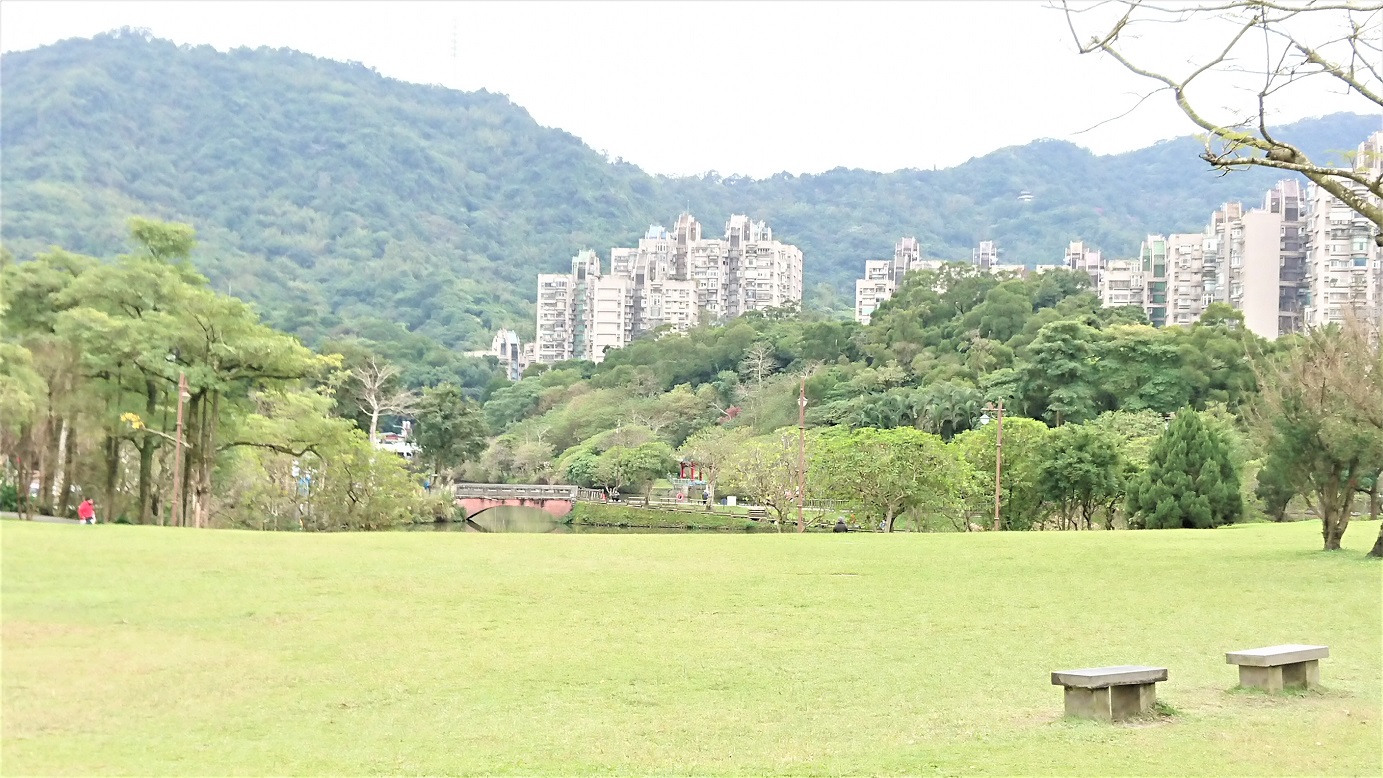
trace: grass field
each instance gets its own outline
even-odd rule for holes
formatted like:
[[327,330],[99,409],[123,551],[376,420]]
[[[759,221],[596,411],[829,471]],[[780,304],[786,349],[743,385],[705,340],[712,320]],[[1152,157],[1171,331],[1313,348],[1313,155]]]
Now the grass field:
[[[444,774],[1377,775],[1383,754],[1379,683],[1383,657],[1383,566],[1363,556],[1379,530],[1376,522],[1352,525],[1342,553],[1323,554],[1316,524],[1254,525],[1207,531],[896,535],[530,535],[465,533],[291,534],[4,523],[3,528],[3,770],[4,774],[275,775]],[[1171,669],[1158,694],[1174,711],[1166,718],[1116,725],[1062,720],[1061,690],[1048,682],[1053,669],[1124,663],[1161,664]],[[1286,642],[1328,643],[1320,692],[1276,695],[1231,691],[1237,678],[1223,651]]]

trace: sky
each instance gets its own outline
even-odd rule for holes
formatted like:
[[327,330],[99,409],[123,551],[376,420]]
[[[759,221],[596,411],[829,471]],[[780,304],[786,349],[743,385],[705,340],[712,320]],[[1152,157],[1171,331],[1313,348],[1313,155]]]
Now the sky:
[[[1044,138],[1068,139],[1101,154],[1125,151],[1195,131],[1164,93],[1133,109],[1149,85],[1104,56],[1078,54],[1064,14],[1039,1],[833,2],[818,1],[564,2],[295,2],[259,0],[164,2],[5,0],[0,5],[0,52],[19,51],[126,26],[147,28],[160,38],[225,50],[241,46],[287,47],[335,60],[359,61],[399,80],[505,94],[542,124],[572,133],[592,147],[656,173],[768,176],[783,171],[803,175],[845,166],[887,172],[903,168],[949,167],[1002,147]],[[1340,96],[1303,93],[1289,96],[1276,110],[1281,122],[1359,107]],[[1177,35],[1148,41],[1163,61],[1180,65],[1213,38],[1213,31],[1179,27]]]

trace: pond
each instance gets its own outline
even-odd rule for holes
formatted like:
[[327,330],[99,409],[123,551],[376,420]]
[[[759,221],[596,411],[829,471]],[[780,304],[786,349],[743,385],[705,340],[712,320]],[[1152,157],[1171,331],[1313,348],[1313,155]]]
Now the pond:
[[[467,521],[443,522],[432,524],[410,525],[404,529],[412,531],[543,533],[560,534],[677,534],[726,532],[728,530],[636,527],[614,527],[564,524],[544,511],[536,508],[507,506],[493,508],[480,512]],[[734,530],[741,534],[757,530]]]

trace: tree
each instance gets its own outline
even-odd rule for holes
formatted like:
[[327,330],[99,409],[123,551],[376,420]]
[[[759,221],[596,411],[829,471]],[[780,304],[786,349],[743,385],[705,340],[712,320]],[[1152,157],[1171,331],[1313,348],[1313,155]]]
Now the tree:
[[1026,393],[1033,404],[1030,408],[1044,408],[1043,417],[1057,425],[1067,422],[1078,422],[1095,416],[1094,364],[1099,333],[1083,322],[1065,320],[1043,326],[1026,350],[1029,364],[1025,377]]
[[365,365],[352,371],[352,378],[357,382],[360,392],[359,408],[369,419],[368,439],[374,444],[378,439],[378,423],[381,416],[388,414],[410,414],[414,412],[418,397],[414,392],[397,387],[395,380],[399,373],[398,367],[385,363],[381,364],[376,358],[370,357]]
[[722,478],[727,487],[726,491],[745,497],[754,504],[766,507],[773,511],[780,532],[791,511],[795,510],[799,486],[798,448],[798,430],[794,428],[782,428],[772,433],[746,440],[722,466]]
[[[1000,516],[1002,529],[1025,530],[1031,528],[1041,509],[1042,496],[1037,479],[1037,472],[1044,441],[1051,431],[1043,422],[1016,416],[1006,416],[1003,424]],[[975,470],[978,483],[976,492],[991,499],[995,486],[997,425],[993,423],[961,433],[948,444]],[[976,506],[978,514],[988,515],[989,511]],[[993,503],[985,502],[984,507],[989,508]]]
[[[1159,92],[1169,91],[1181,113],[1207,134],[1201,158],[1222,171],[1259,166],[1300,173],[1368,219],[1379,229],[1377,240],[1383,246],[1383,176],[1376,171],[1379,160],[1359,160],[1351,167],[1327,166],[1310,159],[1302,149],[1267,126],[1285,90],[1301,101],[1313,87],[1320,99],[1331,91],[1343,92],[1374,113],[1383,108],[1383,52],[1378,41],[1383,30],[1383,2],[1320,2],[1316,0],[1202,0],[1194,5],[1123,0],[1096,3],[1079,8],[1061,0],[1072,33],[1082,54],[1102,52],[1136,75],[1161,84],[1138,103]],[[1143,33],[1158,28],[1186,40],[1196,30],[1219,35],[1219,40],[1181,70],[1184,75],[1170,75],[1178,53],[1166,36]],[[1223,105],[1219,96],[1237,92],[1252,96],[1247,103]],[[1215,102],[1190,94],[1204,84],[1214,84]],[[1169,57],[1165,64],[1157,64],[1158,55]]]
[[1259,366],[1262,391],[1255,416],[1267,450],[1273,453],[1284,477],[1302,493],[1314,498],[1314,509],[1321,519],[1324,550],[1337,550],[1349,523],[1358,486],[1383,467],[1383,362],[1378,343],[1363,323],[1350,317],[1344,324],[1310,330],[1293,349]]
[[777,371],[779,366],[773,345],[766,342],[758,342],[749,347],[740,363],[740,373],[748,380],[752,380],[757,387],[762,387],[765,379]]
[[1231,460],[1227,443],[1217,430],[1204,423],[1199,414],[1188,407],[1177,414],[1153,448],[1146,468],[1130,487],[1128,497],[1129,524],[1151,529],[1180,528],[1212,528],[1237,521],[1242,515],[1239,475]]
[[465,397],[460,387],[452,383],[445,383],[424,390],[416,405],[414,436],[423,459],[430,464],[434,472],[441,473],[458,467],[463,463],[478,457],[485,444],[486,428],[479,406],[473,401]]
[[1270,452],[1262,468],[1258,471],[1255,495],[1261,502],[1266,513],[1276,522],[1286,521],[1286,511],[1292,499],[1299,495],[1296,486],[1292,480],[1289,459],[1280,452]]
[[681,449],[681,455],[697,465],[703,478],[706,482],[706,491],[709,497],[708,502],[714,502],[717,495],[717,483],[728,461],[732,459],[748,437],[747,431],[741,427],[732,429],[715,425],[706,428],[688,437]]
[[48,393],[46,384],[40,374],[34,370],[30,353],[21,346],[0,342],[0,487],[4,486],[12,464],[17,474],[18,507],[27,518],[29,511],[29,486],[32,476],[35,449],[34,424],[44,407]]
[[961,496],[966,482],[975,475],[937,436],[911,428],[883,430],[867,428],[847,432],[836,428],[818,437],[818,453],[813,460],[813,475],[827,493],[861,505],[868,513],[881,519],[885,532],[893,532],[896,518],[907,508],[957,514],[962,511]]
[[215,524],[260,529],[316,531],[379,530],[416,520],[425,514],[421,492],[398,457],[380,455],[351,420],[328,416],[333,400],[317,392],[268,392],[256,395],[254,410],[238,419],[235,444],[226,449],[223,483],[216,499]]
[[616,445],[603,452],[595,462],[594,471],[595,480],[603,486],[617,489],[628,486],[642,486],[646,500],[655,480],[675,469],[676,461],[671,448],[661,441],[649,441],[632,447]]
[[1096,515],[1103,511],[1108,519],[1125,492],[1121,475],[1122,463],[1117,442],[1111,434],[1089,424],[1059,426],[1046,439],[1040,453],[1041,461],[1037,468],[1036,481],[1045,506],[1057,514],[1060,529],[1091,529]]

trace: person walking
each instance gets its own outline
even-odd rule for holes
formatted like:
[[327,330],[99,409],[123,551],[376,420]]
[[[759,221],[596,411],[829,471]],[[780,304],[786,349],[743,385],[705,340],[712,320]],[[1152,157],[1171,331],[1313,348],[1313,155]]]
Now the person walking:
[[95,524],[95,513],[93,501],[88,497],[79,505],[78,510],[79,523],[86,524]]

